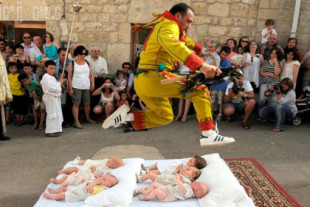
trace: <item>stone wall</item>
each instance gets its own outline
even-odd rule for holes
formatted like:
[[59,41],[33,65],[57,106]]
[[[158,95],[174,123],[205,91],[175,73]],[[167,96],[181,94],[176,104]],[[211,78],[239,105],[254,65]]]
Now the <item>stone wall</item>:
[[[101,49],[101,55],[107,59],[109,65],[109,69],[114,71],[119,68],[122,62],[131,60],[130,54],[131,44],[131,23],[146,23],[153,19],[152,12],[162,12],[180,1],[176,0],[81,0],[80,3],[83,7],[75,19],[74,30],[72,34],[72,41],[84,45],[89,48],[93,45],[98,45]],[[194,23],[189,33],[190,36],[201,44],[204,44],[206,39],[214,38],[221,42],[232,37],[238,40],[243,35],[247,36],[260,42],[261,38],[260,32],[264,27],[264,23],[266,19],[271,18],[275,20],[280,44],[285,46],[290,33],[293,16],[295,1],[291,0],[182,0],[195,10],[195,16]],[[62,41],[66,42],[68,39],[74,14],[72,5],[77,0],[65,0],[65,7],[63,0],[0,0],[0,19],[5,20],[25,20],[46,21],[46,29],[55,36],[56,41]],[[310,46],[310,0],[302,0],[297,33],[297,37],[299,40],[299,47],[303,53],[309,50]]]

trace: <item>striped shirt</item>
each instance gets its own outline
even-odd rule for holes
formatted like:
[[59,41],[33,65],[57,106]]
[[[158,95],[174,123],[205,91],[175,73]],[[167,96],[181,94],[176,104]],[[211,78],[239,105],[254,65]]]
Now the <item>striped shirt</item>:
[[[274,75],[275,71],[275,66],[274,64],[270,64],[268,60],[265,60],[262,67],[263,67],[263,71],[266,73],[273,73]],[[268,76],[262,76],[262,83],[267,84],[279,84],[280,82],[279,78],[276,78]],[[280,68],[280,63],[279,66]]]

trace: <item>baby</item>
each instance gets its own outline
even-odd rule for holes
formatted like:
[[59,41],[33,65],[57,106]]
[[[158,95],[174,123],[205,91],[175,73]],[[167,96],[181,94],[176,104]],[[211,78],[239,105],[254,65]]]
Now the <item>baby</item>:
[[205,167],[206,166],[206,162],[204,158],[200,156],[196,155],[194,156],[188,160],[177,161],[173,160],[172,161],[168,160],[163,160],[156,163],[148,167],[145,167],[143,164],[141,165],[142,169],[146,171],[147,173],[150,172],[158,174],[165,173],[177,173],[181,165],[185,168],[188,166],[192,167],[196,167],[199,169],[201,169]]
[[58,174],[69,174],[68,176],[64,176],[60,179],[52,178],[51,177],[50,182],[55,184],[59,184],[63,186],[70,185],[77,185],[86,181],[94,179],[100,175],[104,175],[110,173],[112,169],[115,169],[124,165],[124,163],[122,159],[115,157],[111,157],[110,159],[96,160],[86,159],[88,160],[84,160],[74,159],[73,164],[83,165],[80,168],[76,167],[69,167],[62,170],[58,171]]
[[97,177],[95,180],[82,183],[76,186],[64,186],[58,189],[54,190],[49,188],[47,189],[49,193],[43,193],[43,197],[48,199],[59,200],[64,200],[70,202],[74,202],[84,200],[88,197],[92,195],[94,195],[108,188],[112,187],[118,183],[118,179],[113,175],[112,174],[108,174],[106,175]]
[[139,200],[144,201],[153,200],[151,199],[157,198],[161,201],[164,201],[169,202],[167,201],[183,200],[188,199],[193,197],[200,198],[204,197],[208,192],[208,187],[203,182],[199,182],[195,181],[191,183],[184,183],[180,180],[183,178],[178,175],[175,175],[175,180],[177,184],[178,185],[165,185],[161,183],[155,182],[145,188],[140,188],[140,189],[138,193],[142,193],[144,195],[139,196]]
[[[158,174],[151,172],[150,172],[144,175],[140,178],[139,179],[137,175],[137,182],[143,182],[149,179],[150,179],[155,182],[158,182],[164,184],[177,184],[173,181],[175,181],[174,177],[175,175],[170,173],[166,173]],[[174,173],[178,175],[183,178],[182,179],[183,182],[190,183],[194,180],[198,178],[200,175],[201,174],[199,169],[195,167],[189,166],[185,169],[183,169],[183,165],[182,167],[181,165],[177,172]]]

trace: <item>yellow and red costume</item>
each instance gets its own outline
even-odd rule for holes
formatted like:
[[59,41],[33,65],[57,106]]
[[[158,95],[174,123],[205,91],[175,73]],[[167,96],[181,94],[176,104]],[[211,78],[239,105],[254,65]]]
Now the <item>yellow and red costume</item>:
[[[196,43],[186,36],[178,20],[170,12],[166,11],[160,16],[147,25],[155,25],[147,39],[140,55],[140,60],[138,68],[140,72],[135,79],[134,86],[138,95],[150,110],[144,111],[133,111],[134,118],[133,127],[137,130],[165,125],[173,121],[173,112],[168,98],[184,98],[180,91],[184,81],[179,81],[174,83],[163,85],[159,82],[163,79],[179,76],[172,72],[176,62],[182,63],[193,71],[199,68],[205,62],[194,53],[202,51],[202,46]],[[199,85],[196,90],[184,97],[192,100],[196,113],[201,131],[209,130],[214,128],[212,117],[209,93],[205,86]],[[166,67],[163,71],[158,71],[158,67],[162,62]]]

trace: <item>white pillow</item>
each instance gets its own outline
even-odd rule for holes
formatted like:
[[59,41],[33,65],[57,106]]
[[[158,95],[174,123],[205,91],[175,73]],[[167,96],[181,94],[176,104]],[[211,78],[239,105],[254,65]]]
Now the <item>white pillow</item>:
[[209,193],[205,196],[199,200],[200,206],[215,207],[237,207],[248,206],[247,201],[248,197],[244,189],[240,184],[227,165],[223,159],[222,160],[217,152],[213,154],[205,155],[203,156],[207,162],[207,166],[201,170],[201,174],[197,181],[205,182],[209,189]]
[[113,170],[111,174],[115,175],[118,179],[118,184],[107,190],[105,190],[95,195],[88,197],[85,201],[85,206],[89,206],[104,207],[108,206],[119,207],[127,207],[131,201],[133,196],[133,191],[136,187],[137,183],[136,182],[136,178],[135,174],[140,172],[141,164],[145,161],[141,158],[129,158],[124,160],[124,166]]

